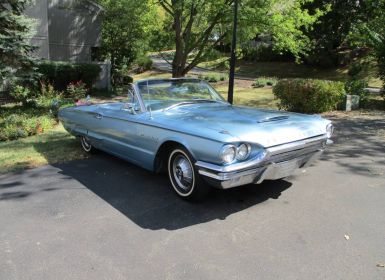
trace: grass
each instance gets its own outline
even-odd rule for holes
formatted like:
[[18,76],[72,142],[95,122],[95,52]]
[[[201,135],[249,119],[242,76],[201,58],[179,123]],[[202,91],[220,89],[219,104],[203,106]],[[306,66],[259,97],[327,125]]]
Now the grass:
[[[307,65],[290,62],[258,62],[239,60],[238,59],[236,67],[236,74],[246,77],[254,79],[258,77],[267,77],[290,78],[301,78],[322,79],[340,81],[346,81],[349,66],[329,68],[319,68]],[[198,66],[215,71],[223,71],[222,62],[229,58],[225,57],[201,63]],[[382,87],[382,81],[376,77],[376,66],[372,65],[368,71],[367,75],[369,78],[369,86],[378,88]]]
[[38,135],[33,136],[12,141],[0,142],[0,173],[4,173],[23,170],[27,168],[31,168],[47,164],[51,164],[78,159],[86,158],[88,156],[82,150],[76,138],[67,133],[61,125],[59,125],[51,130]]

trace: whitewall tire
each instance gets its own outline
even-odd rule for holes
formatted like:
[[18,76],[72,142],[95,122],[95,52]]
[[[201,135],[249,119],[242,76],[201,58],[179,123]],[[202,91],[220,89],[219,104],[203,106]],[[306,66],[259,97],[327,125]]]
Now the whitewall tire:
[[176,194],[184,199],[189,200],[198,200],[204,197],[209,191],[210,187],[202,181],[194,165],[195,161],[188,151],[182,147],[176,147],[169,153],[168,162],[168,173],[171,184]]

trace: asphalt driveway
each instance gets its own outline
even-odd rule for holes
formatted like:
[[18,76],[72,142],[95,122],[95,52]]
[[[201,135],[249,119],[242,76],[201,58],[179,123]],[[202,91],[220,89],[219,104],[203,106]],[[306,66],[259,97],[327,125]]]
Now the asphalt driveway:
[[385,121],[382,115],[372,118],[357,117],[346,120],[337,119],[337,132],[336,143],[317,164],[298,175],[287,179],[223,191],[214,190],[205,202],[192,204],[179,200],[173,193],[165,176],[153,174],[105,154],[100,154],[85,160],[47,166],[14,174],[0,175],[0,279],[224,279],[385,279],[385,226]]

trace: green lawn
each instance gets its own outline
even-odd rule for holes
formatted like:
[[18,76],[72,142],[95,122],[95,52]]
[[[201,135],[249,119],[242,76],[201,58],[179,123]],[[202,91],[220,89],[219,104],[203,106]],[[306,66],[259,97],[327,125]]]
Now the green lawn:
[[49,131],[38,135],[12,141],[0,142],[0,173],[4,173],[21,170],[46,164],[50,164],[88,157],[82,150],[79,143],[76,138],[67,133],[61,125],[60,125]]
[[[301,78],[324,79],[329,80],[344,81],[348,78],[347,74],[348,70],[347,66],[343,67],[327,68],[326,69],[318,68],[302,64],[298,64],[291,62],[252,62],[239,60],[241,61],[237,61],[236,70],[236,74],[250,78],[265,77],[290,78]],[[204,68],[223,71],[224,70],[221,66],[221,63],[228,58],[220,58],[215,60],[201,63],[198,65]],[[374,65],[368,70],[369,86],[374,87],[382,87],[382,81],[378,78],[376,78],[376,68]]]

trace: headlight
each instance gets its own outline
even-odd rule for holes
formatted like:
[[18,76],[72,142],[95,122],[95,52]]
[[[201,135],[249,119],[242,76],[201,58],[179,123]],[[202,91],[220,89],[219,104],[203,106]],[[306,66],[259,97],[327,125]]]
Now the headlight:
[[326,128],[326,133],[328,138],[329,138],[333,135],[334,129],[334,127],[331,123],[327,125]]
[[235,146],[231,145],[227,145],[223,147],[221,151],[221,156],[220,154],[223,163],[229,163],[233,162],[236,156],[236,150],[237,150]]
[[237,161],[238,160],[242,160],[240,161],[247,159],[249,157],[251,150],[251,148],[249,144],[242,143],[237,149],[236,156]]

